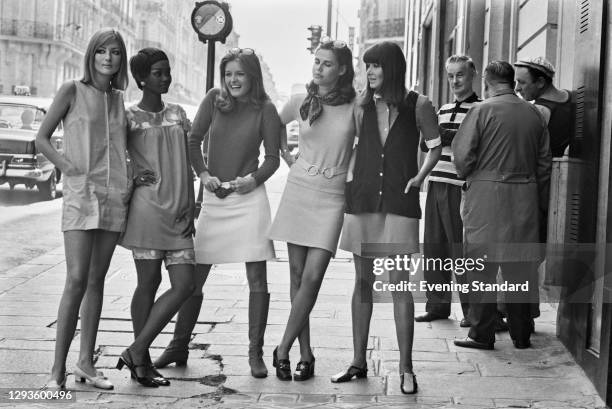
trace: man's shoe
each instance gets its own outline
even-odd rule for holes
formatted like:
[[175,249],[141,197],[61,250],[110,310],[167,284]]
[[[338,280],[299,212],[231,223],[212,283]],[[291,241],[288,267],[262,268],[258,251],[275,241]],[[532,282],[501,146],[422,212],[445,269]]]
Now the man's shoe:
[[426,312],[425,314],[417,316],[413,319],[417,322],[429,322],[442,319],[446,319],[449,317],[445,317],[431,312]]
[[515,348],[520,349],[525,349],[530,347],[531,345],[530,341],[528,340],[525,341],[513,340],[513,345],[514,343]]
[[485,343],[477,341],[469,337],[462,339],[455,339],[454,342],[455,345],[461,347],[479,349],[490,350],[494,350],[494,343]]
[[464,317],[460,322],[460,327],[464,328],[468,328],[471,327],[471,323],[469,319]]
[[507,323],[502,317],[498,317],[495,324],[495,332],[501,332],[508,331],[509,329],[509,327]]

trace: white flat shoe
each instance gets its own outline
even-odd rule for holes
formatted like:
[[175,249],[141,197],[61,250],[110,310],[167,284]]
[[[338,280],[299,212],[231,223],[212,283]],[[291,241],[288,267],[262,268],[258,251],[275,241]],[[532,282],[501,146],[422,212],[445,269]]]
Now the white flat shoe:
[[64,377],[63,381],[59,383],[54,379],[50,379],[39,389],[42,390],[57,391],[61,390],[65,390],[66,376],[65,374]]
[[112,390],[114,387],[112,383],[107,379],[101,371],[96,371],[96,376],[92,377],[82,370],[77,366],[76,366],[74,370],[75,381],[78,382],[84,383],[88,381],[95,387],[101,389],[108,390]]

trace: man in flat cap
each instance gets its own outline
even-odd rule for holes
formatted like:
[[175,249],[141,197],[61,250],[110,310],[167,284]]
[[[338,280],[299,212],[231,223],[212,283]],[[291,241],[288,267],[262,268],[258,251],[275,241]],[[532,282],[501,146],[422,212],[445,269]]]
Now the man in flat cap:
[[515,70],[515,90],[527,101],[533,101],[538,109],[542,112],[547,123],[550,136],[550,145],[552,157],[562,157],[568,145],[573,134],[573,121],[574,111],[570,91],[557,89],[552,83],[555,72],[554,66],[543,57],[524,59],[514,62]]

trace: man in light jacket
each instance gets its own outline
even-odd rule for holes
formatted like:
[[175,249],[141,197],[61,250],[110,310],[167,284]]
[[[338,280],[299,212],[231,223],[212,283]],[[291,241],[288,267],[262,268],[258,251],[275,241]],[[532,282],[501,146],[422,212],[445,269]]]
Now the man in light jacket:
[[[466,178],[466,194],[463,210],[465,253],[467,257],[484,260],[484,269],[475,268],[468,273],[468,283],[485,285],[485,291],[472,291],[470,301],[471,327],[465,339],[455,340],[455,345],[469,348],[492,349],[495,341],[496,299],[496,273],[501,269],[503,280],[510,284],[524,284],[535,274],[540,257],[538,219],[541,206],[547,206],[546,198],[551,170],[551,156],[547,126],[537,108],[519,98],[514,92],[514,70],[508,62],[494,61],[488,64],[484,74],[486,100],[471,109],[462,123],[452,143],[455,165],[459,176]],[[524,288],[506,292],[508,322],[512,339],[516,348],[530,347],[531,319],[529,302],[533,291]]]

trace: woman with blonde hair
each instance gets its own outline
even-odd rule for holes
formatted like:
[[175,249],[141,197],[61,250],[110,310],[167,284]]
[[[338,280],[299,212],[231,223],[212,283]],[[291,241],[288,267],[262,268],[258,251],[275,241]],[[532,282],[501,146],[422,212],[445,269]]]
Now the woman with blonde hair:
[[[270,223],[270,207],[264,183],[278,168],[280,121],[275,107],[265,92],[259,59],[251,48],[236,48],[230,50],[220,61],[221,89],[212,89],[206,96],[200,106],[189,137],[191,161],[205,188],[201,211],[197,222],[195,239],[196,275],[196,290],[181,308],[177,320],[173,339],[163,353],[154,363],[158,368],[174,363],[185,366],[188,354],[188,345],[202,305],[202,288],[213,264],[245,262],[249,288],[249,363],[253,377],[260,378],[267,376],[267,369],[263,361],[263,345],[270,298],[268,291],[266,261],[275,258],[273,244],[266,236]],[[203,162],[202,141],[208,132],[208,163]],[[261,143],[266,151],[263,163],[258,162]]]
[[[125,225],[131,182],[128,176],[126,153],[126,135],[127,127],[122,92],[127,86],[127,56],[124,42],[120,34],[112,28],[105,28],[92,35],[84,59],[84,75],[82,80],[65,82],[59,90],[38,132],[35,146],[64,174],[62,222],[67,268],[67,276],[58,312],[55,357],[50,378],[44,387],[48,389],[65,388],[66,357],[74,335],[81,308],[80,353],[74,372],[76,380],[87,381],[100,389],[112,389],[113,385],[94,367],[93,356],[103,299],[104,281],[116,244]],[[64,128],[64,152],[58,152],[49,141],[54,130],[62,120]]]

